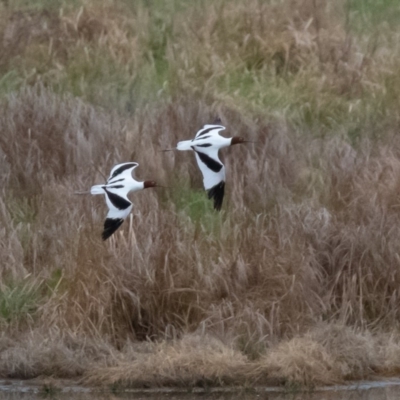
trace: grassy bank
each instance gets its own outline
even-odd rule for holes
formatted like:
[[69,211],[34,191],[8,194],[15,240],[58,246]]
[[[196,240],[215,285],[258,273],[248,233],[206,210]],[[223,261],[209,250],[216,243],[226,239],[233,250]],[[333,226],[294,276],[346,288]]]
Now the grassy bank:
[[[77,377],[90,384],[142,386],[258,384],[317,385],[398,373],[400,366],[399,304],[400,170],[400,53],[397,2],[299,0],[259,1],[132,1],[124,0],[28,1],[0,2],[0,252],[2,260],[0,291],[0,377],[31,378],[38,376]],[[257,141],[256,145],[237,146],[222,153],[227,170],[226,196],[222,212],[216,215],[202,188],[202,178],[191,154],[158,152],[188,137],[219,115],[230,134]],[[74,192],[102,182],[114,163],[138,161],[137,177],[142,180],[153,179],[167,187],[135,193],[133,215],[109,242],[100,241],[106,207],[102,198],[74,196]]]

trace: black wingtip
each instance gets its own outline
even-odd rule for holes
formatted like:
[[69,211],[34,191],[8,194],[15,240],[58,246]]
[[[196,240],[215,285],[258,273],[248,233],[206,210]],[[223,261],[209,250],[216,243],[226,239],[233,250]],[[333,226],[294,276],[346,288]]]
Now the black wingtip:
[[221,210],[224,194],[225,183],[226,182],[222,181],[208,190],[208,198],[210,199],[214,198],[214,208],[215,210],[220,211]]
[[108,239],[122,224],[124,220],[122,219],[115,219],[107,218],[104,223],[104,229],[102,234],[102,238],[104,241]]

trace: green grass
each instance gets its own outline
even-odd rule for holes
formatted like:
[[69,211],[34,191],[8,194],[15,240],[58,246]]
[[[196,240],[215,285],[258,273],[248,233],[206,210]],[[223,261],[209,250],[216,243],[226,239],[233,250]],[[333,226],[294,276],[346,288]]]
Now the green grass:
[[31,11],[54,10],[58,10],[61,8],[68,8],[77,7],[83,4],[83,0],[2,0],[11,10],[16,10],[20,11],[22,10],[26,11],[31,10]]
[[34,200],[25,198],[20,198],[14,195],[10,199],[8,202],[8,210],[13,221],[16,225],[20,224],[30,224],[35,222],[36,216],[37,214],[34,203]]
[[208,199],[206,190],[200,189],[193,189],[187,184],[175,184],[173,185],[179,189],[174,189],[172,199],[175,204],[178,211],[184,211],[190,218],[193,222],[198,223],[200,222],[206,225],[212,221],[215,217],[212,201]]
[[39,289],[37,285],[31,283],[30,281],[26,280],[27,281],[14,282],[3,285],[0,289],[0,320],[9,323],[17,320],[21,320],[27,317],[32,317],[36,310],[37,310],[39,297]]
[[376,29],[380,26],[385,25],[392,28],[398,26],[398,22],[400,18],[400,3],[396,0],[347,0],[347,7],[349,14],[351,27],[359,32],[366,33],[371,31],[371,29]]
[[174,193],[176,203],[178,209],[184,210],[193,220],[197,221],[202,218],[206,214],[212,211],[212,202],[208,201],[206,192],[200,189],[198,190],[193,189],[187,186],[186,188],[182,188]]
[[56,268],[51,273],[48,278],[39,282],[30,276],[20,280],[15,280],[9,279],[4,282],[0,288],[0,321],[9,324],[13,322],[23,321],[29,318],[34,318],[39,306],[40,302],[60,291],[64,293],[66,289],[62,269]]
[[53,294],[58,290],[66,290],[64,278],[63,280],[63,271],[61,268],[57,268],[52,271],[50,276],[45,283],[48,290],[49,295]]
[[0,98],[2,98],[8,94],[18,89],[22,86],[24,82],[24,79],[17,70],[10,70],[2,75],[1,77],[0,75]]
[[9,197],[8,204],[8,211],[12,220],[13,224],[17,227],[18,237],[21,245],[26,255],[32,250],[31,245],[32,247],[31,239],[32,241],[32,231],[34,228],[34,224],[36,220],[37,214],[35,203],[34,199],[28,199],[24,197],[20,198],[15,195]]
[[78,49],[67,64],[57,80],[54,81],[50,75],[45,77],[46,81],[58,92],[63,93],[69,93],[91,103],[103,106],[110,109],[123,109],[129,107],[133,95],[132,91],[135,81],[135,75],[129,70],[129,66],[123,66],[111,58],[108,54],[101,51],[90,51],[86,56],[83,49]]

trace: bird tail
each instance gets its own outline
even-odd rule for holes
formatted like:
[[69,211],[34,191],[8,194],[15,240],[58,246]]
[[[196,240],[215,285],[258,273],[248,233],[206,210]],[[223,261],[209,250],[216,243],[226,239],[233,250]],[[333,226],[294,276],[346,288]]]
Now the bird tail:
[[190,140],[184,140],[186,141],[182,141],[178,142],[177,147],[177,149],[182,151],[187,150],[192,150],[192,148],[193,142]]
[[105,222],[104,223],[104,229],[102,234],[102,238],[104,241],[108,239],[121,225],[124,221],[124,219],[118,218],[114,219],[110,218],[106,218]]
[[221,182],[214,186],[210,189],[208,191],[208,198],[210,199],[214,198],[214,209],[218,211],[222,210],[221,209],[224,195],[225,183],[226,182],[222,181]]
[[92,185],[90,192],[92,195],[103,194],[105,193],[103,187],[105,186],[103,185],[94,185],[93,187]]

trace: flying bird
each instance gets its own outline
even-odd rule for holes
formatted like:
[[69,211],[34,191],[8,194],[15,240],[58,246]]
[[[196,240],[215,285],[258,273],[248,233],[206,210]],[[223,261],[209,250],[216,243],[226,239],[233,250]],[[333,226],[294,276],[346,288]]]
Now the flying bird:
[[90,192],[93,195],[104,194],[109,210],[104,223],[104,229],[102,233],[102,239],[105,240],[109,238],[122,224],[131,211],[133,206],[132,202],[127,197],[128,193],[152,187],[159,186],[153,181],[137,182],[132,176],[132,172],[139,164],[135,162],[128,162],[115,165],[112,169],[106,184],[92,186]]
[[197,133],[194,139],[182,141],[178,142],[176,149],[181,151],[192,150],[195,152],[197,163],[202,173],[204,187],[208,194],[208,198],[214,200],[214,209],[219,210],[221,209],[224,196],[225,186],[225,167],[218,156],[219,149],[241,143],[250,142],[243,138],[235,136],[231,138],[226,138],[218,134],[226,128],[219,124],[221,120],[217,119],[216,123],[204,125]]

